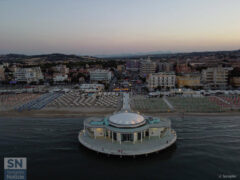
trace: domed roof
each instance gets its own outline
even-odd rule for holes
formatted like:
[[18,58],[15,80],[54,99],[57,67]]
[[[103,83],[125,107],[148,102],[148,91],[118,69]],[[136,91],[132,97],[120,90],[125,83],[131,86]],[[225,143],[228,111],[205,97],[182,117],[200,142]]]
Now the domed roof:
[[109,123],[114,126],[119,127],[136,127],[141,125],[145,123],[145,121],[144,117],[138,114],[134,113],[123,112],[125,113],[120,113],[113,115],[109,117]]

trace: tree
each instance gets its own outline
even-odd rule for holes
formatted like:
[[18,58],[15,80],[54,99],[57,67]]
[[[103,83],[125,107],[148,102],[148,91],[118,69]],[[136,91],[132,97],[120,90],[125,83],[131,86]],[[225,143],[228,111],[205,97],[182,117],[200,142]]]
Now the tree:
[[234,68],[230,73],[230,77],[240,77],[240,68],[238,67]]
[[158,85],[157,90],[161,91],[161,89],[162,89],[160,85],[159,87]]

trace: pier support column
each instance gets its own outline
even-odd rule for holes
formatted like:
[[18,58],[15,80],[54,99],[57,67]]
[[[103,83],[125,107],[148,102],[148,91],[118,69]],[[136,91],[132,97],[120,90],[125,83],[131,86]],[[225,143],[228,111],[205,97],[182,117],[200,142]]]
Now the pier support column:
[[84,137],[86,134],[86,128],[84,124]]
[[137,133],[135,131],[133,134],[133,143],[134,145],[137,140]]
[[112,144],[113,142],[113,131],[111,131],[112,137]]
[[120,134],[120,145],[121,143],[122,136],[120,132]]
[[96,139],[96,129],[94,129],[94,139]]
[[121,133],[117,133],[117,140],[121,145]]
[[143,132],[141,132],[141,143],[142,143],[143,136],[142,138],[143,135]]

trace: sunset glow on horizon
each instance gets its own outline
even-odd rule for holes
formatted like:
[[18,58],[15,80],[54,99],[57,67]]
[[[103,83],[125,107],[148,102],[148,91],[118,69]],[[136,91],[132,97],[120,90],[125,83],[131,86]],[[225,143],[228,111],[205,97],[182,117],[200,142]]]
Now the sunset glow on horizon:
[[12,0],[0,0],[0,54],[15,53],[31,54],[52,53],[83,54],[88,55],[132,53],[158,51],[184,52],[197,51],[224,50],[231,50],[240,49],[240,25],[239,21],[240,15],[240,1],[234,0],[204,0],[200,1],[194,0],[173,0],[168,2],[164,0],[123,0],[119,1],[105,0],[81,0],[77,1],[73,0],[64,0],[60,1],[54,0],[48,1],[24,0],[20,1]]

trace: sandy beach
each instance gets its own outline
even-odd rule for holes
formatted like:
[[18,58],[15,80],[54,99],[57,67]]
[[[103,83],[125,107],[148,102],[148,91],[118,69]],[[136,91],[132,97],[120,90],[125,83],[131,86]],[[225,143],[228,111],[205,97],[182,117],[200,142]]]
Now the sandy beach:
[[[83,95],[77,91],[65,94],[53,93],[49,93],[41,95],[30,94],[10,95],[1,95],[0,104],[0,117],[44,117],[48,118],[63,117],[103,117],[111,114],[120,111],[123,105],[123,98],[122,94],[116,93],[104,93],[99,96],[97,94],[90,96]],[[135,96],[130,98],[129,104],[132,111],[147,115],[165,117],[203,116],[240,116],[240,111],[238,103],[229,98],[228,103],[222,100],[220,104],[218,104],[220,100],[216,97],[189,98],[174,97],[156,98],[147,98],[144,96]],[[214,98],[219,101],[212,101]]]

